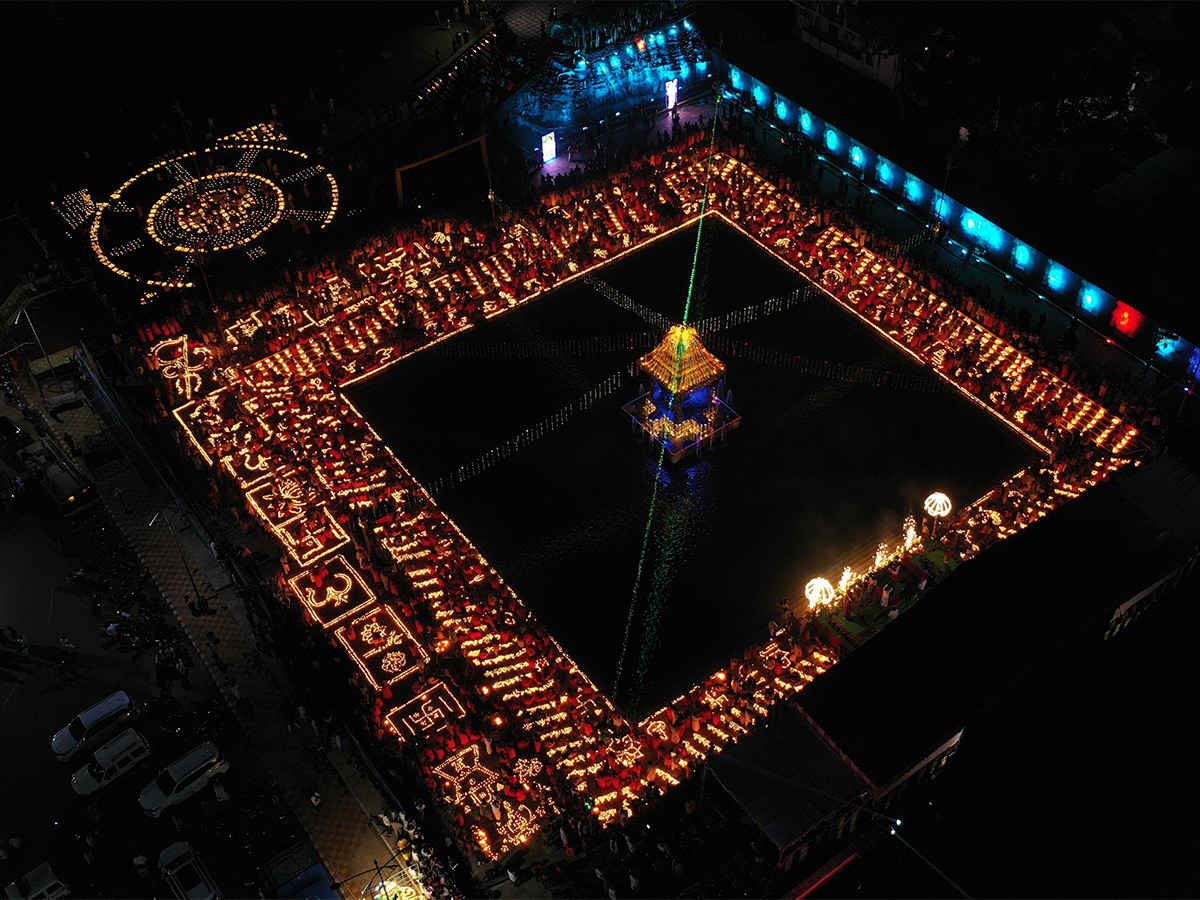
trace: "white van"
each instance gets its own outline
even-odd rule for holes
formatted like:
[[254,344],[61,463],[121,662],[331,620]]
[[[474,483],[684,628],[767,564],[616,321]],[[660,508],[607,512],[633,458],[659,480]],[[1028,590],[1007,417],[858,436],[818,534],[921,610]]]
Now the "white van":
[[139,802],[145,813],[155,818],[160,817],[166,810],[203,789],[215,775],[228,771],[230,765],[214,742],[207,741],[183,756],[170,765],[141,791]]
[[206,867],[189,844],[185,842],[176,842],[163,850],[159,857],[158,863],[160,871],[178,900],[222,900],[222,896]]
[[78,752],[100,744],[137,717],[140,712],[130,696],[125,691],[118,691],[81,713],[52,738],[52,750],[57,758],[64,761],[68,760]]
[[6,887],[5,892],[6,898],[24,898],[24,900],[53,900],[70,896],[70,888],[54,872],[49,863],[44,863]]
[[96,750],[91,761],[74,773],[71,779],[72,786],[77,794],[89,795],[126,773],[151,756],[151,749],[143,736],[135,729],[129,728]]

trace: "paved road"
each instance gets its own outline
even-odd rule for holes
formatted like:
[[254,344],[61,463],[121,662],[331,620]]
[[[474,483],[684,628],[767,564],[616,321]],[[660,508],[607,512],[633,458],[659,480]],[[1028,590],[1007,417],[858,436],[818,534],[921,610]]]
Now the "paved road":
[[[151,896],[155,877],[140,878],[128,861],[141,852],[153,860],[164,847],[181,837],[196,844],[226,895],[253,893],[254,868],[307,832],[336,879],[350,881],[343,893],[357,897],[369,879],[357,876],[391,855],[393,847],[368,816],[394,807],[353,764],[348,749],[323,748],[311,727],[290,731],[295,702],[280,666],[254,653],[246,614],[232,589],[212,590],[226,583],[207,548],[158,491],[152,491],[122,458],[92,471],[102,498],[152,575],[146,589],[165,595],[188,638],[194,660],[191,691],[174,693],[188,704],[210,695],[239,713],[240,727],[230,714],[217,739],[233,765],[224,780],[233,803],[216,803],[211,788],[182,807],[182,824],[146,818],[136,806],[136,796],[158,766],[167,764],[190,748],[188,740],[163,729],[163,714],[147,715],[142,722],[156,754],[153,766],[103,790],[96,824],[68,785],[73,767],[55,761],[48,750],[51,735],[89,704],[121,688],[145,704],[155,695],[153,651],[135,660],[111,646],[86,598],[64,592],[67,576],[80,565],[57,548],[58,523],[54,510],[29,498],[21,509],[5,510],[0,548],[0,627],[11,624],[31,640],[30,659],[0,651],[0,733],[9,763],[0,769],[0,835],[20,835],[22,847],[0,866],[4,884],[49,859],[77,892],[99,896]],[[251,837],[241,807],[262,794],[271,783],[293,810],[268,834]],[[57,677],[50,661],[64,633],[79,647],[79,680],[66,684]],[[62,412],[63,423],[50,423],[59,441],[67,430],[80,442],[100,426],[85,408]],[[192,617],[184,600],[196,581],[204,593],[217,593],[212,616]],[[219,638],[219,664],[209,653],[204,636],[210,631]],[[393,874],[398,885],[418,890],[411,878],[403,870]],[[100,840],[88,849],[82,836],[95,827]],[[308,801],[314,790],[322,796],[319,808]],[[158,510],[165,510],[153,528],[147,524]],[[94,868],[85,861],[85,850],[95,858]],[[1,411],[20,421],[15,409]]]

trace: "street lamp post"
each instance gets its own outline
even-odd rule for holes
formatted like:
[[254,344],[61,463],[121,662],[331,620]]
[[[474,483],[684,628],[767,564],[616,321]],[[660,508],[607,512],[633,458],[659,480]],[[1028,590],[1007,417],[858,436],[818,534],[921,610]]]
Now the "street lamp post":
[[864,811],[871,815],[888,823],[889,833],[899,841],[922,862],[952,887],[963,897],[971,900],[970,896],[956,883],[938,867],[922,854],[897,831],[902,824],[902,819],[884,815],[863,806]]
[[170,522],[168,513],[170,508],[164,505],[155,514],[148,524],[147,528],[152,528],[160,516],[166,524],[174,542],[194,593],[194,598],[198,603],[201,599],[201,593],[196,582],[190,565],[187,560],[179,538]]
[[944,230],[944,209],[948,208],[948,202],[946,198],[946,193],[950,171],[955,167],[953,163],[958,154],[966,145],[969,139],[969,132],[967,128],[961,126],[958,131],[958,142],[950,146],[946,158],[946,163],[943,181],[943,186],[939,197],[935,197],[935,203],[934,214],[940,231]]
[[[22,306],[12,323],[15,327],[23,313],[26,320],[43,356],[59,387],[60,394],[65,394],[66,390],[63,385],[57,371],[54,366],[52,361],[46,351],[30,315],[28,311],[28,303]],[[41,390],[35,374],[34,379],[35,385],[38,385],[39,392],[45,400],[44,395]]]

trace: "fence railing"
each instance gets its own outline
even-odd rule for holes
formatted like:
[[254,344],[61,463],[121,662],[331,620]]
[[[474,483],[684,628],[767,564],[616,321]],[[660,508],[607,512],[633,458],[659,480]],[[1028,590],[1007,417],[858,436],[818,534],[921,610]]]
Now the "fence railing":
[[578,398],[541,421],[455,470],[426,484],[426,489],[435,496],[484,472],[567,423],[573,416],[587,409],[616,390],[635,373],[635,363],[613,374]]
[[941,377],[916,373],[899,373],[865,366],[807,358],[734,340],[722,335],[715,335],[708,340],[708,347],[720,356],[742,358],[792,371],[845,382],[931,393],[948,393],[955,389]]

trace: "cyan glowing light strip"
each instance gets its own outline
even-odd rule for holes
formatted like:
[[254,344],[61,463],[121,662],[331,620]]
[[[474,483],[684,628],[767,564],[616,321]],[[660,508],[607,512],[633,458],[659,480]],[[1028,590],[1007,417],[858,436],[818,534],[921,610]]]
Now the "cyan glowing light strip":
[[[1030,276],[1035,284],[1039,280],[1049,294],[1064,306],[1074,306],[1103,322],[1119,303],[1116,298],[1085,281],[1076,273],[1026,244],[987,219],[966,208],[919,178],[877,155],[869,148],[785,96],[771,89],[736,66],[729,65],[731,85],[738,91],[752,85],[757,105],[767,105],[765,98],[769,98],[779,120],[787,124],[795,121],[804,135],[825,151],[864,177],[871,171],[872,156],[876,157],[875,179],[878,184],[898,195],[897,199],[910,207],[934,216],[960,238],[987,251],[1000,265],[1011,267],[1017,276]],[[1126,304],[1122,306],[1131,313],[1122,319],[1122,324],[1110,323],[1119,338],[1126,339],[1165,330]],[[1159,364],[1166,364],[1182,375],[1186,370],[1195,376],[1184,362],[1200,351],[1195,344],[1179,340],[1186,353],[1177,350],[1166,356],[1158,354]]]

